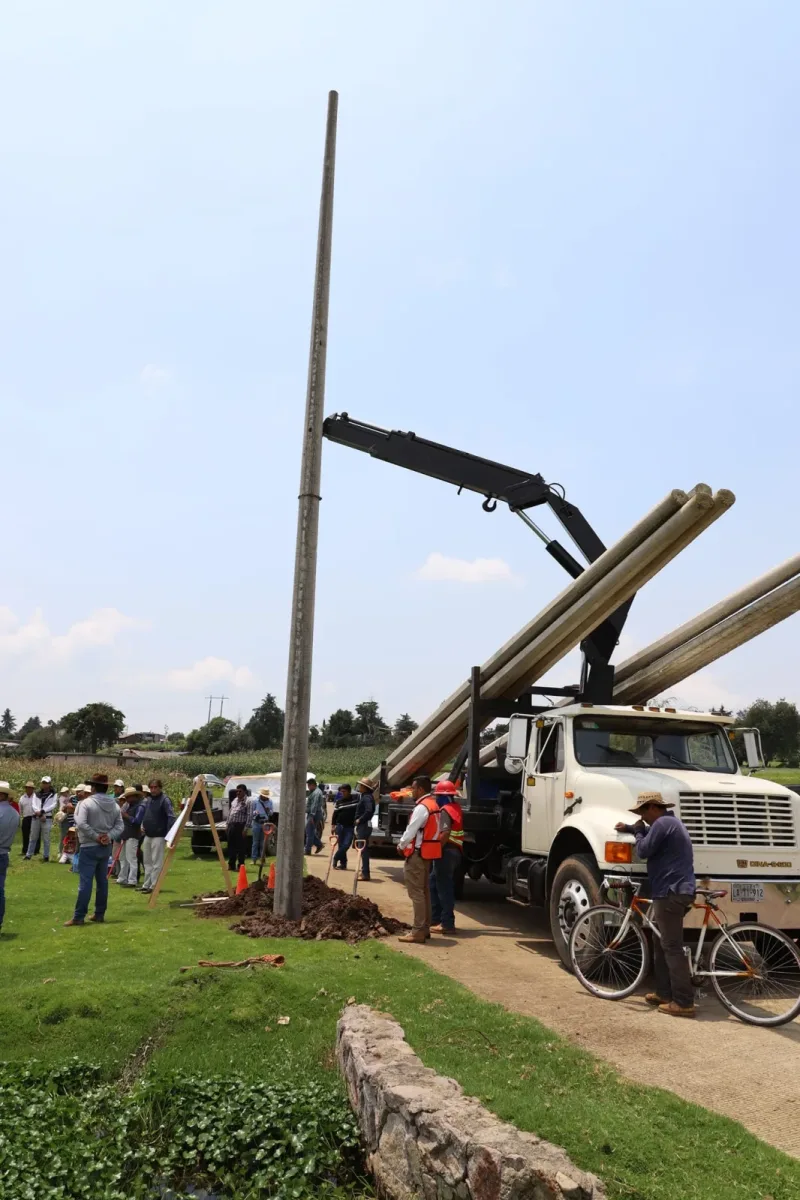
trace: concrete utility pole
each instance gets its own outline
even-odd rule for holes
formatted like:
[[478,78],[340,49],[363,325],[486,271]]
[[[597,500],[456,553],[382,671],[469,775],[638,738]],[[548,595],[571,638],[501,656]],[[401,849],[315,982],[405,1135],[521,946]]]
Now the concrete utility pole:
[[332,90],[329,94],[320,208],[300,487],[285,715],[274,910],[278,915],[291,920],[300,920],[302,907],[303,854],[317,554],[319,515],[323,418],[329,298],[338,93]]

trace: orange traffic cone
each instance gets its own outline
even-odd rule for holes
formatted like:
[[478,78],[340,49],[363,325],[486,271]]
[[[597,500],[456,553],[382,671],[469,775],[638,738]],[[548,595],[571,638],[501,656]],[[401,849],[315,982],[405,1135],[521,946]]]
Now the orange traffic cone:
[[239,869],[236,890],[237,895],[247,890],[249,885],[245,866],[241,865]]
[[268,882],[267,886],[268,890],[275,890],[275,862],[271,863],[268,878]]

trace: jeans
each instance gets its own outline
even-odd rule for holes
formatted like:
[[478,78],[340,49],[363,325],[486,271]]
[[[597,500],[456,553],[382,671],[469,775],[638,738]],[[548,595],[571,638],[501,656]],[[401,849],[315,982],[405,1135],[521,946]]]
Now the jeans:
[[662,937],[653,937],[654,961],[654,974],[657,994],[665,1001],[673,1000],[681,1008],[691,1008],[694,1004],[694,993],[689,964],[683,945],[683,921],[693,902],[694,896],[670,892],[667,897],[655,899],[653,903],[653,916]]
[[41,841],[44,861],[49,861],[52,826],[52,818],[42,819],[34,816],[31,824],[27,857],[32,858],[35,849],[37,850]]
[[138,868],[137,857],[138,843],[136,837],[131,837],[122,842],[119,860],[119,872],[117,878],[118,884],[135,886],[137,879]]
[[9,864],[9,852],[0,852],[0,929],[2,927],[5,911],[5,884],[7,872]]
[[143,858],[145,875],[143,885],[144,889],[152,890],[155,886],[162,869],[164,858],[166,841],[164,837],[155,837],[145,836],[143,843]]
[[316,818],[309,816],[307,819],[305,833],[305,854],[310,854],[313,846],[322,851],[323,843],[319,835],[318,822]]
[[370,869],[369,842],[371,831],[371,823],[367,824],[360,824],[356,826],[356,840],[361,841],[365,843],[362,849],[360,862],[361,872],[361,878],[364,880],[370,880]]
[[228,866],[230,871],[234,871],[239,867],[243,866],[246,858],[246,828],[238,823],[227,827]]
[[355,830],[352,826],[335,825],[335,832],[338,842],[336,851],[333,857],[333,867],[339,865],[343,869],[347,869],[347,852],[353,842]]
[[92,894],[93,883],[95,886],[95,916],[103,917],[107,908],[108,896],[108,882],[107,875],[110,852],[110,847],[94,843],[81,845],[79,864],[79,885],[77,901],[74,913],[74,920],[83,921],[87,914]]
[[443,929],[449,930],[455,928],[454,899],[454,876],[460,865],[462,852],[453,846],[444,846],[442,858],[433,862],[430,881],[432,921],[436,925],[441,925]]
[[253,863],[259,862],[264,851],[265,835],[265,825],[262,823],[254,822],[252,829],[252,849],[251,851]]

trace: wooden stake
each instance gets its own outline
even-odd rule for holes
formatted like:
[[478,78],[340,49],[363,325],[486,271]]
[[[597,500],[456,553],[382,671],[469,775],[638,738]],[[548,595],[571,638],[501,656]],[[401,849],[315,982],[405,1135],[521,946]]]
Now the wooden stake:
[[173,860],[198,794],[202,797],[204,806],[211,830],[218,858],[222,869],[225,887],[228,896],[234,896],[234,890],[214,819],[211,804],[207,792],[204,779],[201,774],[181,814],[172,844],[169,848],[156,884],[147,907],[153,908]]

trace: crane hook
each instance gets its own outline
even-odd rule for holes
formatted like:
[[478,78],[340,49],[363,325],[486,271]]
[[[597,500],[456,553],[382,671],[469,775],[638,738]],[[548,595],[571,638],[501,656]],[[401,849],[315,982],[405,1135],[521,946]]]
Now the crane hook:
[[486,497],[482,505],[482,509],[487,513],[491,513],[495,511],[497,507],[497,500],[490,495]]

